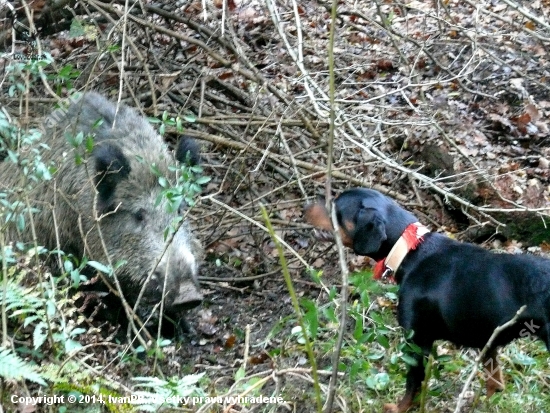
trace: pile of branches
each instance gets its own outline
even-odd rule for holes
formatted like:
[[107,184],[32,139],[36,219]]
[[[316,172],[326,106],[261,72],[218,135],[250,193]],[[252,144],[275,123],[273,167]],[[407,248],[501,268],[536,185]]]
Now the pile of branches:
[[[547,3],[537,2],[527,6],[508,0],[497,1],[373,2],[340,1],[333,21],[330,1],[252,0],[103,2],[96,0],[47,2],[35,0],[17,8],[17,20],[35,33],[40,53],[51,53],[55,62],[44,71],[57,74],[69,66],[79,74],[70,80],[72,88],[97,90],[141,109],[148,116],[159,117],[164,113],[182,119],[186,134],[202,141],[204,158],[213,179],[200,210],[202,230],[209,245],[216,246],[221,240],[252,234],[257,246],[265,241],[253,222],[260,221],[259,202],[267,205],[281,230],[301,228],[301,205],[309,197],[331,188],[336,193],[348,186],[369,186],[390,194],[439,228],[453,232],[466,231],[470,238],[500,232],[517,239],[538,243],[550,238],[543,221],[549,217],[550,159],[548,117],[550,110],[548,79],[550,66],[545,51],[550,40]],[[44,104],[33,109],[35,114],[46,113],[59,96],[68,92],[67,84],[48,85],[44,76],[44,86],[33,90],[28,100]],[[167,125],[167,140],[177,140],[176,129]],[[19,111],[20,101],[12,99],[10,111]],[[10,30],[2,32],[3,42],[9,42]]]

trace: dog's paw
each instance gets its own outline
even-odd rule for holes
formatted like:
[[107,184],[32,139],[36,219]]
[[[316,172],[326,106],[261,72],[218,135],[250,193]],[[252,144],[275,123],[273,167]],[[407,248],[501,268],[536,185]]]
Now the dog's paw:
[[386,413],[399,413],[399,411],[397,405],[392,403],[388,403],[384,405],[384,408],[383,412]]

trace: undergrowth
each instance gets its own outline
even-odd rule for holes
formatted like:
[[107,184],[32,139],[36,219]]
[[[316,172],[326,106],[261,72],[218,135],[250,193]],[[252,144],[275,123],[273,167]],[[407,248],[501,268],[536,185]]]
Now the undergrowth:
[[[180,377],[164,377],[159,370],[152,376],[142,374],[144,349],[116,343],[113,336],[105,340],[101,326],[93,322],[93,315],[83,314],[80,308],[87,298],[77,290],[80,285],[90,280],[90,268],[109,273],[110,269],[103,264],[85,259],[79,260],[60,251],[49,251],[37,243],[8,242],[5,236],[9,224],[20,230],[33,227],[33,215],[37,210],[29,200],[35,188],[55,179],[56,167],[44,162],[42,154],[50,149],[43,141],[43,130],[20,126],[4,112],[0,110],[0,162],[7,162],[21,178],[17,187],[0,186],[0,299],[1,321],[0,364],[0,404],[10,412],[26,405],[35,405],[37,410],[66,412],[87,411],[125,412],[136,411],[157,411],[162,407],[178,407],[185,396],[205,396],[199,385],[204,373],[184,375]],[[172,182],[157,174],[164,190],[162,195],[168,200],[166,207],[176,209],[184,202],[190,205],[208,179],[202,176],[202,168],[198,166],[172,168],[177,180]],[[29,87],[40,79],[42,70],[53,62],[49,55],[45,60],[14,63],[7,67],[7,78],[12,84],[8,91],[10,97],[24,99]],[[103,346],[119,348],[119,371],[132,376],[131,380],[123,385],[116,377],[95,361]],[[60,70],[56,83],[70,89],[70,80],[80,73],[68,65]],[[94,142],[81,134],[70,141],[76,146],[85,146],[83,156],[74,160],[80,162],[91,150]],[[163,347],[170,344],[170,340],[162,339],[156,350],[162,359]],[[58,397],[53,404],[50,399],[36,399],[41,396]],[[166,238],[173,229],[167,227]],[[182,224],[174,221],[173,226]]]

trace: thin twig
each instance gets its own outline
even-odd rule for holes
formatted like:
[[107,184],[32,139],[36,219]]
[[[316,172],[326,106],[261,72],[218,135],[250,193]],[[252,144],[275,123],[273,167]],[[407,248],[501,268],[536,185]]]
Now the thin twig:
[[502,331],[516,323],[520,316],[526,308],[528,306],[524,305],[516,312],[513,318],[504,324],[496,328],[493,332],[491,336],[486,344],[476,359],[473,366],[472,371],[468,377],[458,398],[456,406],[454,413],[460,413],[460,410],[464,401],[465,395],[473,379],[477,372],[478,366],[481,361],[484,357],[488,350],[492,347],[493,343],[496,338]]

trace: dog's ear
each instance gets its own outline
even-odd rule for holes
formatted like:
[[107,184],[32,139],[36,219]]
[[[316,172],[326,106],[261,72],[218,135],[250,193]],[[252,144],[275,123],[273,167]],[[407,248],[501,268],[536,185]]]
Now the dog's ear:
[[357,213],[355,225],[355,232],[353,238],[353,249],[356,254],[369,256],[375,253],[380,249],[381,245],[387,238],[385,227],[385,224],[379,211],[373,208],[366,208],[362,206]]

